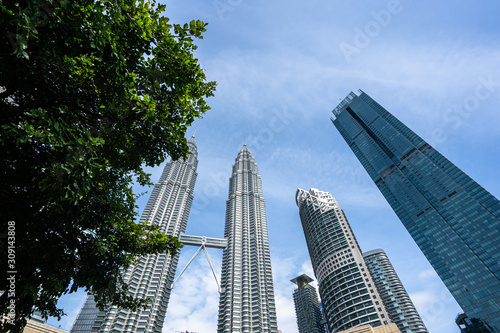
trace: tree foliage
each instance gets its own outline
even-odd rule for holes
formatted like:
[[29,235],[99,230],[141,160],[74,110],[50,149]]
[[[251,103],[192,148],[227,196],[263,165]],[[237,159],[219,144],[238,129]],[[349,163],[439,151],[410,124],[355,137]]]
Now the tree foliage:
[[[114,304],[123,307],[135,308],[145,302],[128,296],[119,269],[129,266],[138,255],[168,251],[173,255],[181,245],[176,238],[164,235],[154,225],[134,223],[135,201],[132,186],[134,179],[143,184],[149,183],[149,176],[142,171],[142,165],[159,165],[169,154],[172,159],[184,158],[189,151],[185,137],[187,126],[209,109],[204,99],[214,94],[215,82],[209,82],[194,55],[194,38],[202,38],[206,24],[198,20],[182,25],[170,24],[168,19],[161,14],[165,6],[142,0],[26,0],[0,2],[0,149],[2,153],[0,164],[1,269],[0,278],[0,306],[3,314],[12,314],[8,306],[14,301],[16,330],[23,326],[23,320],[36,308],[46,316],[61,316],[64,312],[55,305],[60,296],[82,288],[94,294],[99,305]],[[14,328],[6,321],[4,327]],[[16,280],[7,280],[12,274]]]

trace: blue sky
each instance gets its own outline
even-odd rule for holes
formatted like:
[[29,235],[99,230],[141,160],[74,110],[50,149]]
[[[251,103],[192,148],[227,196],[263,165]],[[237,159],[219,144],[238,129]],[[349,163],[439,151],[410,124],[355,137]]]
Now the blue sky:
[[[331,111],[350,91],[363,90],[494,195],[500,197],[498,170],[500,163],[500,82],[499,1],[433,1],[389,0],[311,1],[186,0],[168,1],[166,14],[175,24],[197,19],[210,23],[196,53],[209,79],[219,82],[215,97],[208,99],[212,109],[188,131],[190,136],[196,127],[199,162],[195,198],[186,233],[222,238],[230,168],[245,139],[259,166],[266,204],[279,329],[284,333],[298,333],[292,299],[293,285],[289,280],[304,272],[313,275],[294,197],[297,188],[317,188],[331,193],[343,208],[363,251],[381,247],[385,250],[431,333],[456,333],[455,317],[460,309],[378,190],[330,121]],[[217,288],[206,260],[200,255],[179,280],[172,294],[163,333],[185,330],[206,333],[215,332],[218,302]],[[51,319],[50,324],[69,330],[86,296],[81,292],[63,297],[60,303],[68,314],[60,323]],[[178,271],[184,266],[197,249],[187,247],[182,250]],[[222,252],[210,249],[210,256],[220,274]],[[154,182],[159,179],[163,165],[150,170]],[[148,196],[139,201],[141,213]]]

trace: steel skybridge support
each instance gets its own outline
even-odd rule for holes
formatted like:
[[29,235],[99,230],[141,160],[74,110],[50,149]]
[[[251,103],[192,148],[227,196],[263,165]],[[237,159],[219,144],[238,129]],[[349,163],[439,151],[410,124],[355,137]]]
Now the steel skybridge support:
[[218,287],[218,292],[221,293],[222,291],[214,269],[207,251],[206,248],[210,248],[225,249],[228,244],[228,240],[226,239],[206,237],[204,236],[197,236],[181,234],[179,237],[179,241],[185,245],[200,246],[193,256],[178,276],[171,285],[171,289],[173,289],[175,284],[198,254],[203,250],[210,266],[214,277]]

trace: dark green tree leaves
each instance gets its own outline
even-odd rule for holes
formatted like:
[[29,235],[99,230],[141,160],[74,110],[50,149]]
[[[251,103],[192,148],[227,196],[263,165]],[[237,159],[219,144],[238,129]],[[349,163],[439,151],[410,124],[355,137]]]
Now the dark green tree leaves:
[[[0,149],[2,153],[0,164],[0,202],[1,234],[14,233],[13,260],[8,255],[10,237],[0,238],[1,256],[0,290],[10,291],[9,270],[15,277],[15,291],[0,295],[2,313],[9,314],[9,305],[14,301],[16,330],[22,327],[23,318],[30,316],[35,306],[44,315],[59,316],[64,313],[55,304],[61,295],[82,288],[94,294],[100,306],[107,304],[135,308],[145,302],[127,297],[126,286],[121,279],[121,269],[130,265],[141,254],[164,252],[174,253],[181,247],[177,239],[164,235],[153,226],[134,223],[135,198],[131,188],[134,180],[147,185],[150,177],[141,170],[142,165],[159,165],[168,155],[173,159],[184,158],[188,152],[185,136],[187,127],[209,109],[205,99],[213,94],[216,83],[208,81],[193,52],[196,48],[193,39],[202,37],[206,24],[198,20],[184,25],[171,24],[162,14],[164,7],[153,2],[123,0],[95,1],[44,0],[36,1],[0,2]],[[3,327],[14,328],[6,321]],[[12,263],[12,269],[3,269]]]

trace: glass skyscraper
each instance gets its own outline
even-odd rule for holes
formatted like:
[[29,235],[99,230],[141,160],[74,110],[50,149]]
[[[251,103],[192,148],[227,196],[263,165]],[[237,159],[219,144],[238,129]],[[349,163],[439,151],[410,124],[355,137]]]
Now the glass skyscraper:
[[266,215],[265,210],[265,203],[262,193],[261,179],[254,158],[245,144],[236,158],[229,184],[229,192],[226,209],[224,238],[228,239],[228,246],[223,251],[221,282],[222,291],[220,295],[217,332],[222,333],[242,332],[277,333],[277,324],[270,255]]
[[409,296],[399,278],[384,250],[380,249],[375,249],[363,253],[364,259],[374,278],[376,284],[390,314],[394,323],[397,325],[401,333],[429,333]]
[[100,311],[97,307],[93,295],[88,295],[81,310],[80,311],[76,319],[70,332],[73,333],[86,333],[91,332],[93,326],[95,322]]
[[[124,274],[124,280],[128,283],[130,295],[139,298],[148,298],[152,300],[145,309],[141,309],[135,312],[113,306],[104,311],[96,310],[93,296],[88,297],[73,326],[71,333],[84,332],[126,332],[161,333],[170,295],[179,255],[172,257],[165,253],[141,256],[138,264],[130,266]],[[198,154],[194,137],[188,140],[188,146],[191,153],[186,160],[170,161],[165,167],[159,181],[154,187],[140,220],[160,226],[160,230],[177,237],[186,230],[190,210],[193,199],[193,193],[197,174]]]
[[299,333],[326,333],[323,317],[316,290],[313,286],[308,284],[314,280],[305,274],[303,274],[290,281],[296,284],[298,288],[293,291],[293,296]]
[[500,333],[500,202],[493,196],[361,90],[359,95],[351,93],[332,111],[335,117],[332,121],[431,264],[469,318],[480,321],[493,332]]
[[319,284],[319,290],[330,332],[344,331],[357,326],[370,324],[373,328],[391,323],[390,317],[386,310],[385,306],[369,270],[363,259],[360,248],[345,215],[337,202],[329,193],[314,189],[306,190],[298,189],[296,195],[296,201],[314,272]]

